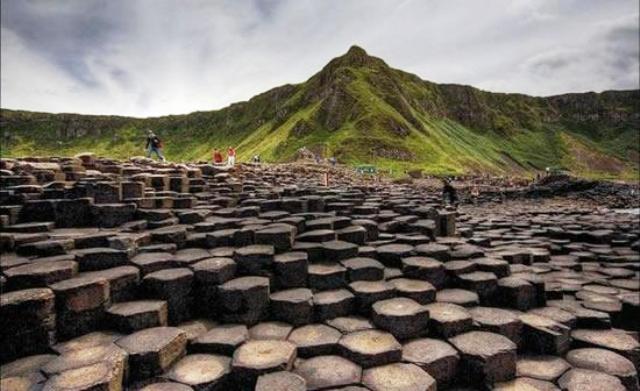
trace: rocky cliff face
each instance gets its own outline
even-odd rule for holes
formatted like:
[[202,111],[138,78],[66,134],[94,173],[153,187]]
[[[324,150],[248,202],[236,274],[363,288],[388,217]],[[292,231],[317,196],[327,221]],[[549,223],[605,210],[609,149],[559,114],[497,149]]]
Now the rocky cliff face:
[[527,170],[547,165],[571,168],[572,162],[565,140],[577,140],[598,154],[615,159],[621,166],[634,168],[633,156],[638,156],[637,131],[640,127],[640,91],[609,91],[601,93],[569,94],[542,98],[516,94],[489,93],[470,86],[431,83],[411,74],[391,68],[383,60],[368,55],[362,48],[353,47],[344,55],[332,60],[320,71],[304,83],[279,87],[221,110],[143,119],[112,116],[90,116],[71,114],[52,114],[2,110],[3,154],[47,153],[51,149],[70,152],[98,140],[101,152],[118,155],[137,151],[145,128],[153,128],[167,140],[169,152],[186,159],[207,157],[211,147],[240,146],[240,154],[262,154],[266,160],[285,160],[293,158],[300,147],[307,146],[352,163],[366,162],[393,165],[399,160],[404,167],[459,172],[478,170],[509,172],[513,166]]

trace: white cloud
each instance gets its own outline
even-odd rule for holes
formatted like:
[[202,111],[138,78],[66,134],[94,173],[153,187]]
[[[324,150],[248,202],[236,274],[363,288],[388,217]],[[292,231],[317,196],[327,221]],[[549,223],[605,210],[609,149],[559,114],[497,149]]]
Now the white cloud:
[[573,0],[563,2],[532,0],[450,1],[334,0],[318,1],[306,0],[178,1],[160,0],[64,1],[53,3],[45,1],[2,0],[2,107],[45,111],[95,113],[147,116],[220,108],[282,84],[304,81],[332,58],[345,52],[351,44],[358,44],[391,65],[436,82],[472,84],[489,90],[546,95],[574,91],[637,88],[638,78],[637,46],[637,1],[615,0],[604,2]]

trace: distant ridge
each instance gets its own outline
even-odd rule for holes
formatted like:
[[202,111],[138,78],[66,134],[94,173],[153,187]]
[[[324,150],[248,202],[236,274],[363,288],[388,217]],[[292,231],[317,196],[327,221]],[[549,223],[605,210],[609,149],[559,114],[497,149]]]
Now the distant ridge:
[[334,156],[348,164],[370,163],[399,172],[414,169],[440,174],[480,173],[530,175],[547,167],[563,168],[582,176],[637,178],[640,155],[640,90],[575,93],[546,97],[486,92],[470,86],[432,83],[416,76],[390,67],[381,59],[369,55],[361,47],[353,46],[345,54],[332,60],[320,71],[303,83],[278,87],[220,110],[142,119],[130,117],[40,113],[2,109],[0,123],[2,131],[2,156],[45,155],[69,155],[87,149],[106,156],[125,157],[142,154],[145,128],[152,128],[164,138],[168,157],[173,161],[209,159],[212,147],[238,146],[240,161],[258,153],[264,161],[288,161],[294,159],[297,150],[304,146],[325,156]]

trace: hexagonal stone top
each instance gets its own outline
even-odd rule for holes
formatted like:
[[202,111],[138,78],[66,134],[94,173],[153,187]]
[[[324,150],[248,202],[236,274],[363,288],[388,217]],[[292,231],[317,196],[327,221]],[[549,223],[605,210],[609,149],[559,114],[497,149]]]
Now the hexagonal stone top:
[[565,360],[558,356],[544,355],[538,355],[534,356],[530,355],[520,355],[516,362],[516,370],[517,376],[522,376],[534,378],[547,381],[554,381],[571,367]]
[[508,351],[516,352],[516,345],[509,339],[501,335],[488,332],[476,331],[472,331],[450,338],[449,342],[455,346],[461,353],[476,356],[489,357]]
[[166,377],[177,382],[190,385],[197,385],[215,382],[231,372],[231,359],[225,356],[208,354],[192,354],[184,357],[179,361],[166,373]]
[[375,329],[369,329],[350,333],[342,337],[339,342],[340,346],[353,352],[364,354],[377,354],[395,350],[399,350],[403,347],[400,344],[392,334]]
[[436,391],[436,380],[423,370],[414,364],[398,363],[394,363],[365,370],[362,381],[365,386],[375,391]]
[[296,357],[296,345],[290,342],[279,340],[253,340],[245,343],[234,351],[232,364],[233,368],[246,368],[258,370],[282,367],[283,369],[290,368]]
[[139,331],[122,338],[116,341],[116,344],[124,349],[130,354],[140,354],[148,352],[156,352],[162,349],[177,339],[184,339],[185,345],[186,343],[187,337],[185,332],[178,328],[172,327],[155,327]]
[[404,361],[419,364],[428,364],[430,363],[446,357],[457,357],[458,353],[450,344],[441,340],[428,338],[421,338],[408,342],[403,346],[402,359]]
[[381,314],[388,316],[403,316],[414,315],[425,311],[424,307],[415,301],[407,298],[400,297],[396,298],[379,301],[373,304],[373,310]]
[[569,351],[566,356],[567,362],[575,367],[603,372],[612,375],[620,377],[627,377],[637,375],[637,371],[632,362],[623,356],[610,350],[598,348],[582,348]]
[[308,359],[303,362],[295,368],[294,372],[302,377],[306,380],[308,390],[316,390],[350,385],[359,383],[361,379],[362,370],[359,366],[348,360],[339,356],[329,355],[327,356],[319,356]]

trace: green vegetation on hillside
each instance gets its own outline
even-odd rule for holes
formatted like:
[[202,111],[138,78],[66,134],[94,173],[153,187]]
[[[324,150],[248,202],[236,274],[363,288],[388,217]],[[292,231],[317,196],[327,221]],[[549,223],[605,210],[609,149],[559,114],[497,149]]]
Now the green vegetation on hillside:
[[91,116],[71,114],[52,114],[2,110],[2,156],[49,155],[63,156],[91,150],[99,155],[124,158],[144,154],[145,129],[152,128],[164,139],[166,155],[173,161],[209,160],[213,148],[237,147],[240,161],[247,160],[257,153],[268,163],[295,160],[297,149],[305,147],[326,157],[335,156],[342,162],[354,165],[368,163],[398,173],[415,169],[437,174],[487,173],[533,175],[535,171],[550,167],[566,169],[580,176],[637,178],[640,152],[640,91],[610,91],[602,93],[572,94],[543,98],[514,94],[490,93],[468,86],[431,83],[411,74],[390,68],[383,60],[369,56],[362,48],[352,47],[346,54],[331,61],[319,72],[304,83],[279,87],[221,110],[143,119],[112,116]]

